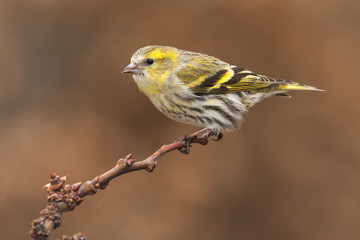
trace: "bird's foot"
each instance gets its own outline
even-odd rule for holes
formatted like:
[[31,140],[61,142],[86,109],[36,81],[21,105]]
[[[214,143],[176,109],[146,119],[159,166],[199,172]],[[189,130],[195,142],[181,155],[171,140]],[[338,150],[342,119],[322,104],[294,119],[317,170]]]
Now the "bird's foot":
[[[182,146],[178,150],[182,153],[187,155],[190,151],[191,143],[198,143],[202,145],[206,145],[208,142],[209,137],[214,137],[213,140],[216,141],[220,140],[223,136],[224,135],[220,132],[215,131],[210,129],[205,128],[198,131],[188,135],[182,137],[177,140],[178,141],[182,142]],[[200,135],[200,137],[197,136]]]
[[209,137],[213,137],[212,141],[213,140],[214,141],[218,141],[222,139],[223,137],[223,136],[222,132],[216,131],[209,129],[207,132],[202,135],[202,137],[209,138]]

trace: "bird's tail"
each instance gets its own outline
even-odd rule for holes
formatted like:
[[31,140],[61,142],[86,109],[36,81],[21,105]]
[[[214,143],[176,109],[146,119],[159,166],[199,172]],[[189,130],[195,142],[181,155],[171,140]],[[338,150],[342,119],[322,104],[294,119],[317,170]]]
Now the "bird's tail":
[[274,89],[271,94],[267,95],[266,96],[266,97],[274,95],[278,96],[287,97],[285,98],[290,98],[292,97],[285,92],[288,92],[290,90],[302,90],[321,91],[326,91],[315,87],[307,85],[300,84],[295,82],[286,82],[281,84],[280,84],[274,88]]
[[283,84],[279,86],[279,90],[286,90],[284,91],[291,90],[307,90],[320,91],[324,91],[326,90],[319,89],[315,87],[312,86],[299,84],[294,82],[290,82],[290,83]]

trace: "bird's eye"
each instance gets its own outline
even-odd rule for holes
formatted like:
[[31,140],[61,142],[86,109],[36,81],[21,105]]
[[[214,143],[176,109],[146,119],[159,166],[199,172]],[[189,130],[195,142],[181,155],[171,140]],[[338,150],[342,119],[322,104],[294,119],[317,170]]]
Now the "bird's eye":
[[154,59],[150,58],[148,58],[147,60],[146,58],[146,62],[149,66],[150,65],[154,63]]

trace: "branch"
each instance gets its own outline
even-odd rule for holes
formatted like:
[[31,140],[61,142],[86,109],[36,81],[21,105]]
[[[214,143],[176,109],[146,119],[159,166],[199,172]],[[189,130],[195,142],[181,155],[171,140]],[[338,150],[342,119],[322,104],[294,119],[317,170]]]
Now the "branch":
[[[32,221],[30,233],[31,237],[37,240],[47,240],[53,230],[61,225],[62,217],[63,212],[71,211],[84,200],[84,196],[92,195],[96,193],[98,189],[105,189],[111,180],[123,174],[143,169],[149,172],[153,171],[157,165],[157,159],[158,159],[167,153],[177,149],[183,153],[189,153],[191,143],[198,143],[205,146],[208,142],[208,136],[198,138],[197,135],[201,131],[181,138],[177,141],[168,145],[164,145],[150,156],[142,161],[135,161],[130,154],[123,158],[119,159],[117,163],[113,168],[89,181],[83,183],[79,182],[74,184],[65,184],[67,176],[61,177],[52,172],[50,175],[50,182],[42,188],[47,190],[47,205],[40,213],[40,217]],[[78,233],[73,236],[62,236],[62,240],[82,240],[86,238],[82,233]]]

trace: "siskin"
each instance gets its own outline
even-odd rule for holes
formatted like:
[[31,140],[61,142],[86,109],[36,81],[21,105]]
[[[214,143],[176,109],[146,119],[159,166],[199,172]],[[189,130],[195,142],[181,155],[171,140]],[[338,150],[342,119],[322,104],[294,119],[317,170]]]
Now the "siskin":
[[131,63],[121,72],[132,73],[135,81],[141,91],[150,99],[157,109],[170,118],[179,122],[204,127],[206,137],[213,136],[221,138],[223,132],[229,132],[239,128],[248,109],[265,98],[275,95],[289,97],[286,93],[290,90],[321,90],[314,87],[300,84],[295,82],[278,79],[256,74],[250,71],[227,63],[214,57],[199,53],[181,50],[173,47],[163,46],[147,46],[136,51],[131,58]]

